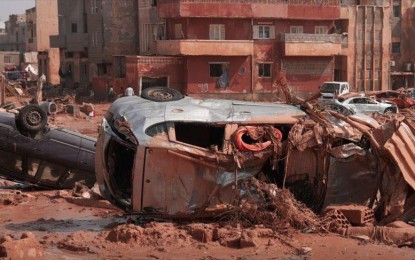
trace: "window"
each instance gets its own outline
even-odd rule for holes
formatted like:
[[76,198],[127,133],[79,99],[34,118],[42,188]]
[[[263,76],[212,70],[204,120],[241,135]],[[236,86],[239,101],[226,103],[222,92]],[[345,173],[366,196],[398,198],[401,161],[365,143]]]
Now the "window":
[[401,15],[400,4],[399,2],[395,2],[393,6],[393,17],[400,17]]
[[[203,124],[183,123],[175,123],[175,135],[177,141],[200,147],[210,149],[215,146],[219,149],[217,150],[222,150],[224,137],[225,128],[224,126],[210,125]],[[189,133],[193,133],[190,136]]]
[[182,24],[176,24],[174,25],[175,39],[183,39],[184,37],[184,35],[182,29]]
[[72,23],[71,26],[71,32],[73,33],[77,33],[77,24],[76,23]]
[[271,76],[271,64],[267,63],[259,63],[258,66],[258,76],[262,78],[270,78]]
[[94,32],[91,34],[91,38],[92,46],[97,47],[98,45],[98,32]]
[[393,42],[392,45],[392,50],[391,50],[393,54],[399,54],[400,52],[400,42]]
[[275,27],[273,26],[269,26],[255,25],[253,29],[253,38],[256,39],[275,39]]
[[222,72],[226,69],[227,63],[211,63],[209,64],[210,68],[210,77],[219,77],[224,73]]
[[212,40],[225,40],[225,25],[221,24],[210,24],[209,29],[209,39]]
[[87,63],[83,63],[82,66],[82,75],[86,76],[88,71],[88,68]]
[[23,170],[23,166],[22,157],[18,155],[0,150],[0,169],[4,169],[1,171],[8,171],[13,173],[17,173],[21,174]]
[[328,26],[315,26],[315,34],[327,34],[328,32]]
[[65,52],[65,58],[73,58],[74,57],[73,52]]
[[9,56],[4,56],[4,63],[11,63],[11,57]]
[[302,34],[303,32],[303,26],[290,26],[290,33],[293,34]]
[[91,0],[91,13],[94,14],[98,13],[99,9],[98,8],[98,0]]

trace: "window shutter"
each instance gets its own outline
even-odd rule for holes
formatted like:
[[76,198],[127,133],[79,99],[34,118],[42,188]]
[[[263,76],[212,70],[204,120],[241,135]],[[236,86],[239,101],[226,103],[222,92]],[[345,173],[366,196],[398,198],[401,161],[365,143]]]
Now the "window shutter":
[[220,30],[220,34],[219,39],[221,40],[225,40],[225,26],[223,25],[221,25],[219,26]]
[[275,39],[275,26],[270,26],[270,39]]
[[254,27],[253,25],[253,39],[259,39],[259,26],[255,25]]

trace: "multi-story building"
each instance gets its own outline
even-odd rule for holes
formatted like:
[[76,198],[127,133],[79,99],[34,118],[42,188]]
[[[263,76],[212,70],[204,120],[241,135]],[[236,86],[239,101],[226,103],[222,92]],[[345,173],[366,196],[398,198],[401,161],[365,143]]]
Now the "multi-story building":
[[127,74],[128,82],[133,85],[138,93],[147,87],[154,85],[162,85],[176,88],[190,95],[202,97],[218,97],[244,99],[270,99],[277,90],[273,84],[279,70],[286,71],[287,79],[292,89],[305,96],[317,92],[319,86],[322,82],[331,80],[348,81],[353,89],[358,91],[388,89],[388,67],[383,65],[389,63],[390,26],[389,21],[390,6],[373,4],[367,1],[311,0],[243,0],[228,1],[222,0],[161,0],[157,1],[139,0],[140,56],[127,56]]
[[9,16],[9,20],[5,22],[5,27],[4,32],[0,36],[0,51],[17,51],[22,53],[25,51],[26,31],[26,18],[25,14],[17,15],[14,14]]
[[58,25],[57,0],[35,0],[36,7],[26,10],[27,34],[26,52],[37,52],[38,65],[39,75],[45,74],[48,83],[53,84],[60,84],[59,71],[60,60],[59,57],[59,49],[50,46],[50,35],[56,35],[58,32]]
[[132,55],[137,54],[138,50],[137,27],[137,0],[76,0],[70,1],[62,0],[58,0],[59,30],[59,34],[51,37],[51,42],[52,46],[60,49],[63,72],[72,70],[73,85],[85,85],[93,81],[97,88],[108,88],[111,83],[108,78],[119,78],[125,76],[125,55]]
[[391,53],[390,72],[391,70],[391,86],[394,90],[402,87],[406,88],[411,87],[415,87],[415,75],[414,71],[415,61],[415,49],[414,45],[415,39],[415,1],[398,0],[392,0],[392,30]]

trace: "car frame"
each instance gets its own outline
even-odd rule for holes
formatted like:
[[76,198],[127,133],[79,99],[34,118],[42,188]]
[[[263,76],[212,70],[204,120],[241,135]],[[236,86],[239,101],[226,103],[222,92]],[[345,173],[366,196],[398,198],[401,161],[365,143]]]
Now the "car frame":
[[57,189],[69,188],[73,188],[76,182],[83,182],[87,187],[92,187],[95,182],[94,164],[95,148],[96,139],[81,134],[67,129],[59,128],[54,128],[46,125],[47,117],[46,113],[38,105],[29,105],[20,110],[18,115],[4,111],[0,112],[0,176],[18,182],[34,184],[41,187]]

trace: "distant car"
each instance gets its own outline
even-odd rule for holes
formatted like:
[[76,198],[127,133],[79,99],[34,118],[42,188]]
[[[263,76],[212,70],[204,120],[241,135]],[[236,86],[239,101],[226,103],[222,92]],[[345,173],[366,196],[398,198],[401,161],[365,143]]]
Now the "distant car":
[[352,109],[356,112],[359,113],[368,114],[376,112],[383,113],[397,113],[398,111],[396,104],[383,102],[379,102],[370,98],[366,97],[354,97],[346,99],[341,103],[344,105]]
[[415,99],[397,91],[385,91],[383,92],[375,93],[374,96],[377,100],[386,100],[395,103],[399,109],[403,109],[408,108],[415,109]]
[[18,182],[29,183],[48,188],[72,188],[77,181],[83,181],[86,186],[91,187],[95,183],[94,162],[96,140],[87,136],[65,129],[50,128],[46,125],[47,121],[47,116],[44,110],[36,105],[29,105],[20,110],[19,115],[6,112],[0,112],[0,176]]

